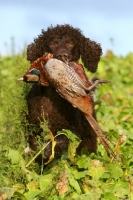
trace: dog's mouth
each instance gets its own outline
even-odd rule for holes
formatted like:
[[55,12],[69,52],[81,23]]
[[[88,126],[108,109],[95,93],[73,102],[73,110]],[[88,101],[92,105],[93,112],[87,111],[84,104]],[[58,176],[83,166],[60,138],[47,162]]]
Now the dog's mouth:
[[70,62],[69,61],[69,58],[66,56],[59,56],[56,58],[66,63]]
[[66,63],[68,63],[70,60],[70,55],[67,55],[69,54],[63,51],[61,51],[57,53],[56,54],[54,57]]

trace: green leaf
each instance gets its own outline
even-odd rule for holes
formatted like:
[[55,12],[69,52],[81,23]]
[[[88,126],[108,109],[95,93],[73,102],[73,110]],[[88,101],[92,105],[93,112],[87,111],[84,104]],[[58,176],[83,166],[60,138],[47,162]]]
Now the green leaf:
[[39,183],[39,184],[41,191],[45,191],[47,188],[53,184],[52,182],[52,178],[53,178],[52,174],[46,174],[48,175],[44,175],[40,178]]
[[67,136],[69,140],[68,153],[68,158],[73,162],[74,162],[74,158],[76,154],[76,150],[79,145],[81,141],[76,135],[69,130],[63,129],[63,130],[58,132],[58,133],[62,133],[62,132]]
[[21,158],[22,159],[23,159],[21,155],[18,150],[13,149],[9,149],[8,158],[9,159],[10,159],[12,164],[18,164]]
[[109,172],[104,172],[101,177],[103,179],[109,179],[110,177],[110,176]]
[[108,170],[111,176],[111,178],[115,179],[116,180],[123,176],[124,174],[124,173],[121,168],[121,164],[120,166],[118,162],[118,165],[117,163],[113,164],[115,163],[111,163],[106,166],[108,166]]
[[13,196],[14,200],[27,200],[27,199],[24,195],[19,192],[16,191]]
[[77,162],[78,167],[81,169],[81,168],[86,169],[88,169],[89,165],[90,167],[90,162],[89,157],[85,156],[87,155],[83,155],[80,157],[79,158]]
[[18,183],[12,186],[17,192],[23,193],[25,189],[24,185],[22,184]]
[[93,166],[92,165],[89,169],[88,174],[94,179],[98,179],[102,176],[105,171],[106,170],[102,167],[97,168]]
[[97,160],[93,160],[93,162],[91,166],[89,167],[88,174],[94,179],[98,179],[102,177],[102,176],[105,172],[105,168],[103,167],[101,162]]
[[88,192],[88,194],[82,194],[80,195],[76,194],[72,195],[72,198],[70,199],[75,200],[99,200],[101,195],[95,192]]
[[72,175],[68,177],[69,183],[77,192],[79,194],[81,194],[81,190],[79,184],[74,178]]
[[72,171],[72,172],[75,178],[75,179],[79,179],[84,178],[87,174],[88,173],[86,169],[86,171],[80,171],[80,172],[75,169]]
[[133,133],[131,133],[128,135],[131,140],[133,140]]
[[28,200],[34,199],[36,197],[41,193],[41,191],[37,189],[38,190],[31,190],[25,193],[24,195],[27,199]]
[[38,174],[33,171],[35,170],[30,171],[26,169],[25,168],[26,177],[29,182],[32,180],[38,180],[39,179],[39,175]]
[[38,189],[37,181],[33,181],[35,180],[32,181],[27,184],[28,191],[29,190],[34,190]]
[[114,191],[114,193],[118,196],[122,198],[125,198],[128,194],[129,196],[130,190],[130,186],[128,182],[120,180],[119,179],[115,186]]
[[130,200],[133,200],[133,192],[129,194],[129,196]]
[[119,198],[110,192],[105,192],[104,195],[105,196],[101,199],[104,200],[119,200]]

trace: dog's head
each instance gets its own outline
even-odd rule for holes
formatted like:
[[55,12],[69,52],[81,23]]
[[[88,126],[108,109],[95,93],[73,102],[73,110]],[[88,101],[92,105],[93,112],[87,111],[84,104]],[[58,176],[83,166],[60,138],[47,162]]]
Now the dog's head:
[[48,52],[52,53],[54,57],[60,60],[66,61],[70,61],[74,60],[74,54],[73,52],[75,48],[75,41],[70,36],[66,34],[66,35],[61,36],[61,35],[58,37],[51,38],[51,39],[48,46],[49,49]]
[[102,52],[101,46],[97,43],[87,38],[82,34],[81,30],[77,28],[73,28],[73,27],[67,24],[65,25],[58,25],[54,27],[49,27],[46,31],[42,30],[42,34],[37,37],[34,41],[34,43],[30,44],[27,49],[27,59],[31,62],[32,62],[43,55],[45,53],[51,53],[53,54],[55,58],[57,58],[61,60],[72,61],[78,61],[81,55],[81,57],[82,61],[87,68],[92,72],[94,72],[97,70],[97,66],[101,56]]

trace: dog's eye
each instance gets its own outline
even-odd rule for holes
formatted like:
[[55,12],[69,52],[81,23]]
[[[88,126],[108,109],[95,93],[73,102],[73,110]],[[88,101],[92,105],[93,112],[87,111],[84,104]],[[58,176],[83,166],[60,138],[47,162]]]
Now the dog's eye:
[[49,46],[51,47],[55,47],[59,44],[55,41],[53,42],[51,42]]
[[67,46],[69,47],[73,47],[75,45],[71,42],[67,42]]

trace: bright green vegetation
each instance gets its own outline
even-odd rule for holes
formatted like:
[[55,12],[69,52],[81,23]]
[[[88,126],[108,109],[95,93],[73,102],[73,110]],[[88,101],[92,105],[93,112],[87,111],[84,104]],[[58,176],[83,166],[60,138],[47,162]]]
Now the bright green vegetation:
[[[103,56],[99,64],[98,72],[95,74],[91,74],[87,72],[89,77],[97,76],[101,79],[107,79],[111,81],[111,84],[99,86],[96,91],[95,98],[97,100],[102,100],[102,104],[96,106],[99,124],[112,142],[112,147],[116,155],[116,160],[108,157],[102,145],[98,142],[98,151],[97,155],[92,154],[88,155],[84,150],[81,156],[75,155],[75,148],[79,145],[79,141],[69,130],[60,130],[65,134],[67,134],[70,139],[70,144],[68,152],[64,153],[60,159],[52,162],[43,169],[33,161],[28,167],[25,166],[29,163],[36,153],[27,154],[23,151],[27,146],[25,138],[25,134],[28,134],[26,130],[26,123],[25,114],[27,111],[27,107],[24,98],[31,85],[21,82],[17,82],[17,78],[21,77],[29,66],[25,53],[18,55],[0,57],[0,78],[1,82],[0,91],[0,199],[39,200],[62,200],[66,199],[75,200],[120,200],[124,200],[128,199],[133,200],[133,115],[133,54],[129,54],[125,57],[116,57],[112,52],[108,52],[108,56]],[[124,138],[123,143],[119,140],[120,136]],[[48,131],[44,129],[44,134]],[[43,127],[47,127],[45,123]],[[43,148],[43,144],[40,148]]]

